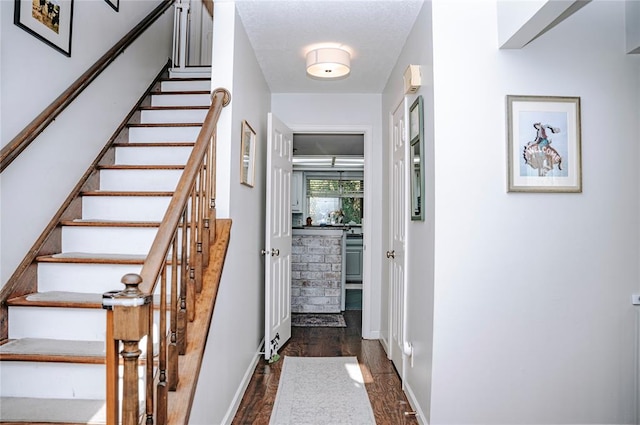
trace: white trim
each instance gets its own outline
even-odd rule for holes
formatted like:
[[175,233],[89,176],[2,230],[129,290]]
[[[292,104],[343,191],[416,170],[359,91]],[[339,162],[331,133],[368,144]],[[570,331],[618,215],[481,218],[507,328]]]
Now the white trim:
[[389,344],[387,340],[380,334],[379,340],[384,350],[388,360],[389,358],[390,360],[389,349]]
[[428,421],[427,421],[423,411],[415,395],[411,389],[410,385],[406,384],[404,391],[407,398],[412,409],[417,413],[416,418],[420,425],[428,425]]
[[[364,137],[364,179],[365,183],[364,200],[364,211],[373,211],[371,189],[372,191],[373,172],[374,168],[371,163],[373,156],[373,127],[368,125],[288,125],[291,130],[295,133],[361,133]],[[379,329],[372,329],[371,284],[363,285],[362,316],[362,337],[365,339],[378,339],[380,334]],[[363,250],[363,282],[371,282],[372,275],[371,269],[373,249],[369,248]],[[365,246],[367,238],[371,239],[372,232],[374,228],[381,228],[382,223],[372,223],[371,220],[365,220],[363,227],[363,233],[365,236]],[[380,290],[381,280],[377,288]]]
[[374,331],[370,331],[367,337],[363,337],[363,339],[376,340],[380,340],[380,331],[376,331],[378,330]]
[[236,414],[243,397],[248,387],[256,367],[264,352],[263,348],[264,346],[264,339],[262,339],[254,356],[254,360],[250,364],[246,370],[244,375],[238,387],[230,405],[221,423],[225,425],[230,425],[232,422]]

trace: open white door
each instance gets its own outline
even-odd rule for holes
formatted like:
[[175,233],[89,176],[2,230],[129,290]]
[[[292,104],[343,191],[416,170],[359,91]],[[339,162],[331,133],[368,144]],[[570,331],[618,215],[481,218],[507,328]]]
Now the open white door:
[[391,175],[389,223],[391,248],[386,255],[390,262],[389,273],[390,286],[389,291],[389,322],[390,340],[389,355],[402,380],[404,380],[403,357],[405,323],[404,319],[405,301],[405,236],[407,208],[406,203],[406,166],[405,103],[403,100],[394,112],[392,120]]
[[291,337],[291,253],[292,237],[291,214],[291,186],[293,143],[293,135],[291,130],[269,112],[268,117],[267,156],[266,216],[265,279],[265,359],[269,360],[278,353],[279,348]]

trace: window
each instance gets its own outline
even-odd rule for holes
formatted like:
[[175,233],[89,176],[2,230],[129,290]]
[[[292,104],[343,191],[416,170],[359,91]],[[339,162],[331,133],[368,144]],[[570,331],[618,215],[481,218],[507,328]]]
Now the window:
[[316,225],[350,223],[361,224],[363,215],[364,182],[361,174],[348,173],[341,173],[307,175],[306,182],[306,191],[308,210],[308,214]]

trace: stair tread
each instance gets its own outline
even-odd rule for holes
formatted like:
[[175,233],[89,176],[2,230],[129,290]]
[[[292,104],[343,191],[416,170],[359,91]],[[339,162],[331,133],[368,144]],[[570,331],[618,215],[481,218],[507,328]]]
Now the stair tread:
[[96,190],[94,191],[87,191],[81,192],[81,196],[158,196],[162,197],[167,196],[173,196],[173,192],[161,191],[112,191]]
[[140,110],[158,111],[175,110],[207,110],[211,107],[207,106],[182,106],[178,105],[174,106],[152,106],[144,105],[137,108]]
[[34,359],[41,356],[50,358],[63,357],[104,359],[105,355],[105,341],[99,341],[61,340],[57,339],[37,338],[22,338],[10,340],[6,343],[0,346],[0,360],[6,360],[10,359],[17,360],[21,358]]
[[59,223],[64,226],[74,227],[133,227],[137,228],[142,227],[159,227],[160,222],[142,221],[124,221],[110,220],[88,219],[76,219],[72,220],[64,220]]
[[[181,77],[176,76],[172,77],[163,77],[159,80],[162,82],[175,81],[211,81],[211,77]],[[202,66],[202,68],[211,68],[211,66]]]
[[[7,306],[38,307],[83,308],[98,309],[103,309],[102,300],[103,294],[99,293],[88,293],[60,291],[48,291],[33,293],[7,300]],[[152,302],[155,308],[160,307],[160,295],[154,293]],[[170,304],[170,298],[166,301]],[[3,352],[0,349],[0,354]]]
[[0,400],[1,407],[0,412],[0,421],[5,422],[48,423],[59,423],[74,424],[78,423],[93,424],[102,424],[106,423],[106,406],[104,400],[64,399],[49,399],[14,397],[2,397]]
[[8,300],[6,305],[13,306],[37,306],[60,307],[98,308],[102,308],[102,294],[59,291],[49,291],[45,292],[37,292],[14,298]]
[[207,90],[189,91],[191,90],[181,91],[165,91],[155,90],[150,92],[151,95],[188,95],[192,94],[195,95],[199,95],[206,94],[210,96],[211,92]]
[[184,164],[164,165],[140,165],[118,164],[107,164],[105,165],[98,165],[97,169],[125,170],[179,170],[184,169],[185,165]]
[[196,122],[194,123],[128,123],[126,127],[147,128],[156,128],[177,127],[200,127],[203,125],[202,122]]
[[143,264],[146,257],[146,255],[123,254],[105,253],[66,252],[40,256],[35,259],[39,262],[75,263],[91,263],[114,264]]
[[148,148],[155,147],[192,147],[196,144],[193,142],[128,142],[124,143],[115,143],[111,146],[118,147],[150,147]]

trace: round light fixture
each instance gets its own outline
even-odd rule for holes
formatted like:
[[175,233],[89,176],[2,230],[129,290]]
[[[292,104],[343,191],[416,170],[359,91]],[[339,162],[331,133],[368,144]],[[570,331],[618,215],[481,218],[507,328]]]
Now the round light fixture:
[[306,60],[307,74],[313,78],[324,79],[334,79],[343,78],[349,75],[350,71],[350,54],[345,50],[338,48],[318,48],[307,53]]

